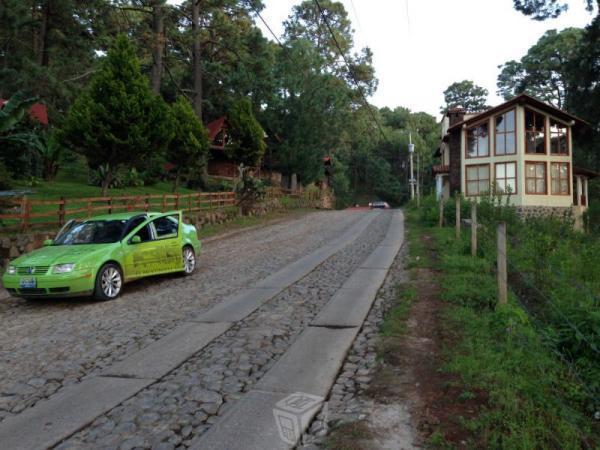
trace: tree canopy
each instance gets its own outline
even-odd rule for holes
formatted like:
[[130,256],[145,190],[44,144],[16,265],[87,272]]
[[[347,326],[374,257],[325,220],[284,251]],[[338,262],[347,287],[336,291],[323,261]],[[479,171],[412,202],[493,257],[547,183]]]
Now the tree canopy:
[[468,112],[479,112],[484,110],[488,107],[487,104],[488,90],[473,83],[473,81],[467,80],[462,80],[464,81],[452,83],[444,92],[445,105],[442,105],[440,109],[442,114],[444,114],[449,110],[456,107],[462,107]]

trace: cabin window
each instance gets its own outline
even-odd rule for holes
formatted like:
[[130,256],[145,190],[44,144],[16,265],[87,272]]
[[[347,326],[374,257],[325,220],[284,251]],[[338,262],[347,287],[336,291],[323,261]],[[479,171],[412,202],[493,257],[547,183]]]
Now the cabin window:
[[558,154],[567,155],[569,154],[568,141],[568,129],[567,125],[565,125],[553,119],[550,119],[550,150],[551,154]]
[[489,164],[484,165],[471,165],[465,166],[466,174],[466,194],[469,196],[477,196],[490,191],[490,175]]
[[551,193],[554,195],[570,195],[569,170],[569,163],[551,163]]
[[546,185],[546,162],[536,162],[534,163],[526,163],[525,168],[526,194],[547,194]]
[[469,158],[484,157],[489,156],[489,136],[488,123],[486,122],[468,129],[467,132],[467,153],[466,157]]
[[545,116],[531,110],[525,109],[525,135],[526,153],[542,154],[546,154],[545,135]]
[[499,163],[495,164],[495,178],[496,190],[500,193],[508,193],[512,194],[516,193],[517,189],[516,180],[516,162],[509,162],[505,163]]
[[495,155],[501,155],[516,154],[516,134],[515,127],[516,123],[515,118],[515,111],[514,109],[495,117],[494,121],[495,123]]

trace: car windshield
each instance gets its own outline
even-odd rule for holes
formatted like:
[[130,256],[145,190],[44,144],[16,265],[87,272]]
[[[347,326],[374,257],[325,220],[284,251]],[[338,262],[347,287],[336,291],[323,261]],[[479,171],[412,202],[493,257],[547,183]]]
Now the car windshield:
[[93,220],[75,224],[68,230],[55,239],[54,245],[70,245],[93,244],[98,244],[113,243],[119,241],[127,224],[127,220]]

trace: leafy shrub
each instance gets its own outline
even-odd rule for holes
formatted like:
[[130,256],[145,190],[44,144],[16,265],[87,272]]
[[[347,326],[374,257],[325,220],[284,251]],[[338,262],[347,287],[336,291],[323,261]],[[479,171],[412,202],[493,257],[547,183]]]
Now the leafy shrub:
[[452,303],[465,306],[476,309],[493,309],[497,301],[497,287],[494,279],[485,273],[455,272],[446,277],[442,283],[443,290],[441,298]]
[[136,168],[130,168],[126,173],[123,178],[123,185],[129,187],[140,187],[144,186],[144,181],[141,175]]

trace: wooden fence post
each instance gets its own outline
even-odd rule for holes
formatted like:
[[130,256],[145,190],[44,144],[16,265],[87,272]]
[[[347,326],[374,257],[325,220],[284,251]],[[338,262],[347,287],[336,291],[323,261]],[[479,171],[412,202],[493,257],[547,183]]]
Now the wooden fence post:
[[29,223],[30,209],[30,205],[28,200],[26,196],[24,196],[21,201],[21,229],[24,231],[28,229]]
[[471,210],[471,254],[474,258],[477,254],[477,203],[473,202]]
[[440,228],[443,227],[444,217],[444,202],[443,198],[440,198],[439,205],[439,226]]
[[145,212],[148,212],[150,207],[149,201],[150,201],[149,194],[145,194],[144,202],[144,206]]
[[180,195],[181,194],[177,193],[175,195],[175,208],[173,209],[178,210],[179,208],[179,203]]
[[112,201],[112,197],[109,197],[108,204],[108,214],[112,214],[113,209],[112,206],[113,205]]
[[455,201],[456,199],[455,214],[455,223],[456,239],[460,239],[461,231],[461,199],[460,195],[457,191],[455,195],[456,196]]
[[507,304],[507,265],[506,242],[506,222],[500,222],[497,227],[497,270],[498,292],[498,304]]
[[58,217],[59,226],[61,226],[62,227],[65,223],[65,204],[66,200],[64,196],[61,196],[60,199]]

